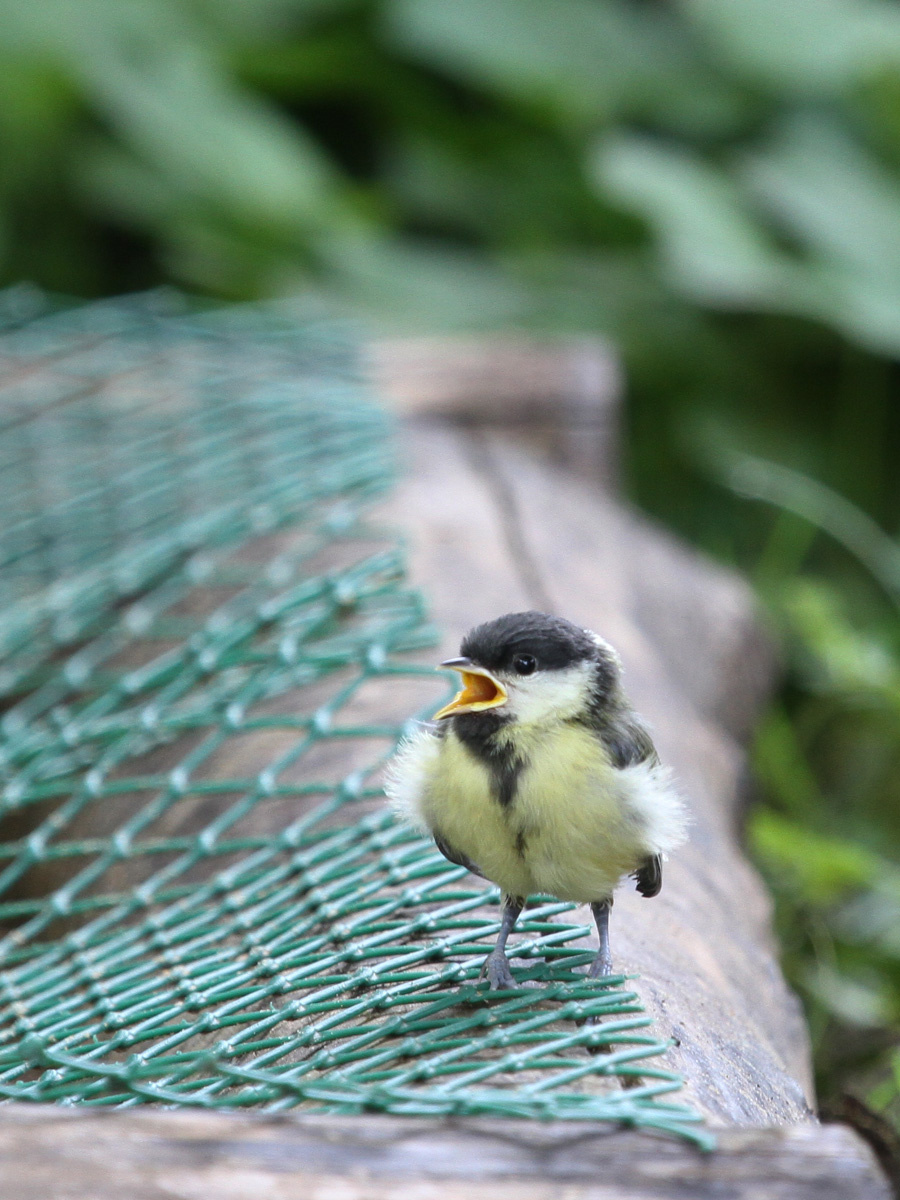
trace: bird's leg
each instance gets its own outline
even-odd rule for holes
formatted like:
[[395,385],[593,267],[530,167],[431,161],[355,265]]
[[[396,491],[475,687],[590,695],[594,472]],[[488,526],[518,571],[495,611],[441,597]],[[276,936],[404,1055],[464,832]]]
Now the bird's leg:
[[505,951],[506,942],[524,906],[524,898],[504,896],[503,900],[501,928],[495,945],[485,962],[480,977],[488,976],[491,991],[501,988],[513,988],[517,986],[511,971]]
[[599,935],[599,949],[596,957],[589,971],[589,977],[594,978],[606,976],[612,974],[612,962],[609,944],[609,915],[613,900],[608,899],[603,901],[592,903],[591,907]]

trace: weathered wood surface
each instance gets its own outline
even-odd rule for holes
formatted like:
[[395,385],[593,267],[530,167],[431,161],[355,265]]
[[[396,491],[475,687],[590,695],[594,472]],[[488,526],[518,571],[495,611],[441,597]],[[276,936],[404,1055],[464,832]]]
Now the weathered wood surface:
[[685,1200],[888,1200],[889,1193],[871,1154],[846,1127],[805,1125],[778,1129],[722,1131],[719,1149],[710,1157],[672,1140],[573,1123],[544,1125],[506,1121],[459,1121],[373,1117],[356,1118],[195,1113],[80,1111],[20,1107],[4,1109],[0,1129],[0,1192],[5,1200]]
[[396,338],[373,343],[369,351],[369,368],[378,389],[401,416],[424,416],[484,427],[501,427],[507,436],[531,442],[571,471],[611,488],[618,479],[619,455],[618,422],[621,381],[618,361],[605,344],[594,338],[533,339],[518,334],[492,337]]
[[[392,1119],[259,1119],[195,1114],[71,1114],[11,1106],[0,1110],[0,1162],[13,1185],[2,1197],[281,1197],[486,1197],[709,1198],[872,1197],[887,1195],[867,1147],[849,1130],[814,1123],[807,1037],[797,1004],[778,970],[766,891],[740,851],[736,834],[745,766],[741,742],[774,675],[772,655],[745,584],[684,548],[623,505],[612,493],[614,442],[613,372],[598,368],[604,351],[576,347],[597,369],[576,371],[574,437],[544,436],[554,408],[542,403],[561,360],[545,375],[518,348],[500,372],[486,353],[481,368],[456,388],[449,367],[427,403],[399,352],[391,392],[406,399],[405,480],[381,513],[407,531],[415,582],[426,588],[446,637],[442,651],[453,652],[464,629],[500,612],[529,607],[550,608],[599,630],[621,650],[631,697],[652,723],[662,756],[675,768],[695,815],[691,841],[667,866],[663,894],[649,903],[626,887],[617,899],[612,928],[615,965],[638,973],[637,988],[660,1033],[677,1039],[667,1063],[686,1075],[685,1098],[723,1130],[720,1152],[707,1159],[682,1146],[634,1133],[489,1123],[408,1122]],[[203,769],[227,777],[252,773],[273,749],[250,735]],[[378,712],[390,719],[407,699],[375,688],[359,703],[358,718]],[[269,832],[297,815],[272,805],[254,809],[242,831]],[[171,814],[181,833],[202,826],[211,816],[208,798]],[[511,372],[514,358],[524,402],[516,408],[516,388],[489,404],[490,379]],[[303,764],[302,769],[339,776],[354,766],[345,761]],[[563,414],[571,411],[572,380],[549,396]],[[152,754],[177,761],[185,748],[177,742]],[[602,470],[595,476],[581,453],[587,444]],[[448,419],[421,419],[432,404]],[[565,1176],[565,1161],[583,1165]]]

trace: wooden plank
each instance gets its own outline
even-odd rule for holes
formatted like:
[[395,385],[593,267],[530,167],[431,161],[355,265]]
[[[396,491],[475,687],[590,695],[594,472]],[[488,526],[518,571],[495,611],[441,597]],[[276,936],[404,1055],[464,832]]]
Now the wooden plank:
[[516,334],[485,337],[470,336],[384,339],[368,347],[368,366],[379,391],[403,417],[434,417],[479,426],[500,426],[507,437],[540,446],[549,456],[566,465],[569,470],[614,490],[619,470],[618,414],[622,383],[619,362],[609,345],[597,337],[539,338]]
[[871,1152],[850,1130],[840,1125],[722,1131],[717,1151],[707,1156],[681,1143],[649,1135],[597,1129],[578,1122],[541,1125],[529,1122],[207,1113],[191,1112],[69,1110],[14,1106],[3,1110],[0,1126],[0,1175],[4,1200],[270,1200],[644,1200],[888,1200],[890,1193]]

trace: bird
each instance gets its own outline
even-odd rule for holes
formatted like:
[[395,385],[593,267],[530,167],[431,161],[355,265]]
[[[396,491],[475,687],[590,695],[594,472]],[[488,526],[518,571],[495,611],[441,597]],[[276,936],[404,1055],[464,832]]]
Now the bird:
[[461,640],[460,655],[439,665],[461,676],[461,690],[425,724],[418,724],[400,743],[388,771],[385,790],[395,814],[431,838],[444,858],[499,886],[502,896],[500,932],[482,970],[492,990],[517,987],[506,952],[508,939],[530,895],[540,893],[591,906],[600,947],[588,973],[594,979],[612,974],[608,921],[615,887],[629,875],[643,897],[656,897],[662,886],[663,859],[686,839],[687,811],[668,768],[662,765],[647,726],[625,696],[619,654],[601,636],[559,616],[529,611],[510,613],[476,626]]

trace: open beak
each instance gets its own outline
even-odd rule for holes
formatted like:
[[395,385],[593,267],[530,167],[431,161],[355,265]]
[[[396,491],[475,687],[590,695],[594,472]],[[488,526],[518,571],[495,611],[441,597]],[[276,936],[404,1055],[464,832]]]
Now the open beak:
[[508,698],[508,693],[502,684],[488,671],[474,664],[467,658],[456,658],[441,663],[439,669],[450,669],[460,673],[463,686],[451,702],[434,714],[434,720],[463,713],[478,712],[497,707],[505,703]]

